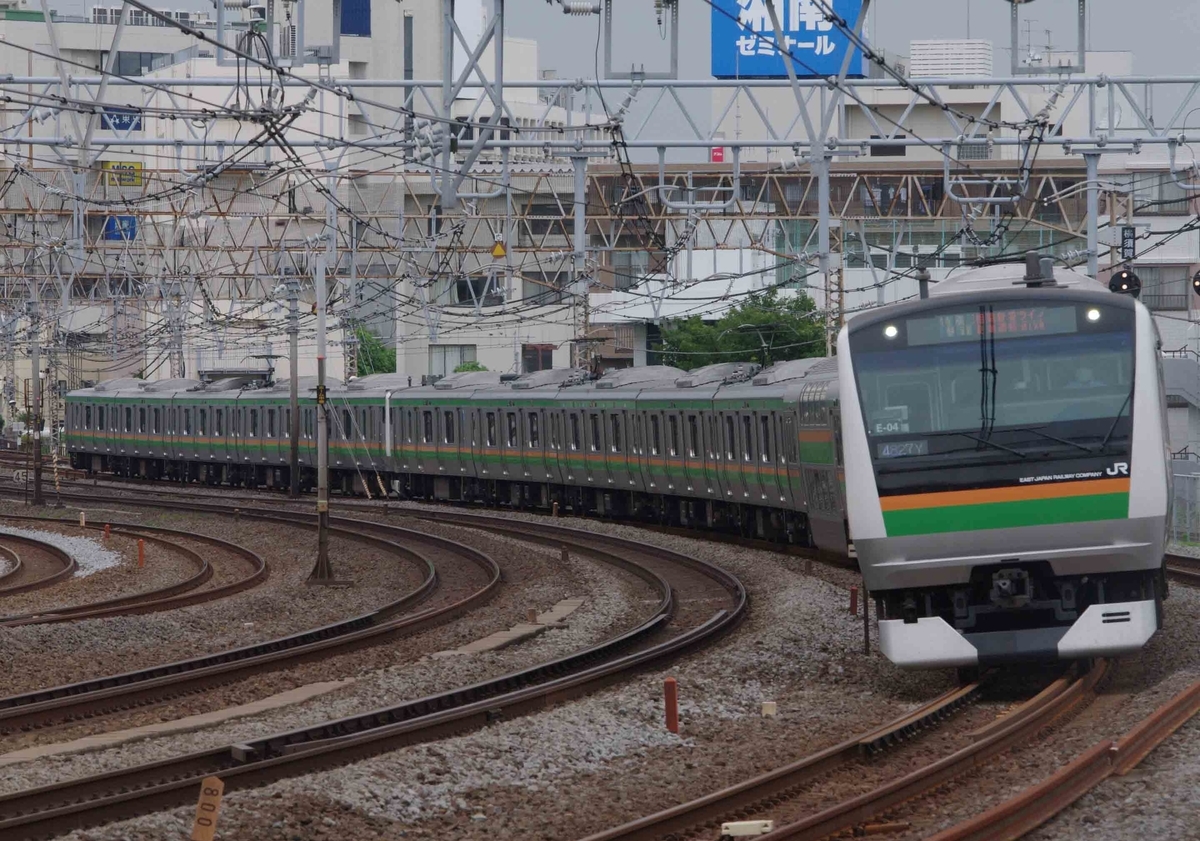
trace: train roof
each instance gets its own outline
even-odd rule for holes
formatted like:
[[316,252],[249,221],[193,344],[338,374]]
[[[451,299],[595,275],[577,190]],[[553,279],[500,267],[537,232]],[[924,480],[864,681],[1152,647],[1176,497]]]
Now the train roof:
[[[967,292],[1005,289],[1010,290],[1019,285],[1026,277],[1028,269],[1024,262],[1011,262],[977,267],[953,274],[930,287],[930,299]],[[1058,267],[1052,270],[1053,287],[1048,285],[1043,288],[1067,288],[1108,293],[1107,286],[1083,273],[1067,268]]]

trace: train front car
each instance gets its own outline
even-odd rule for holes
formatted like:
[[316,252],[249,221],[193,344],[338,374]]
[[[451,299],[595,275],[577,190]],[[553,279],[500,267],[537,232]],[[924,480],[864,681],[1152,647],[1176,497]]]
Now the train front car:
[[972,666],[1026,660],[1083,658],[1137,651],[1161,625],[1161,603],[1166,591],[1163,563],[1169,492],[1163,391],[1157,330],[1145,307],[1081,274],[1060,270],[1055,278],[1042,277],[1049,269],[1010,264],[975,269],[940,284],[929,298],[854,317],[839,337],[848,511],[851,533],[867,588],[881,601],[880,646],[890,660],[903,667]]

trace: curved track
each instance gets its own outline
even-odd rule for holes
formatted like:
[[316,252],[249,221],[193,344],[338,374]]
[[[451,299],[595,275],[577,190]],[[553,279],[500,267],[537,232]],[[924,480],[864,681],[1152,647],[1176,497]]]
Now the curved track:
[[[230,596],[256,586],[268,580],[268,566],[264,559],[252,550],[222,539],[180,530],[136,524],[110,523],[112,533],[156,543],[187,558],[196,568],[196,573],[186,580],[157,589],[102,601],[50,608],[34,612],[0,617],[0,626],[51,623],[125,615],[136,615],[181,608]],[[194,550],[163,535],[185,539],[210,546],[244,561],[248,568],[247,575],[210,589],[197,590],[214,575],[210,561]],[[45,522],[45,518],[0,515],[0,519],[30,522]],[[99,526],[88,527],[99,531]]]
[[[27,537],[0,532],[0,543],[4,544],[9,553],[16,554],[8,544],[16,544],[24,547],[28,550],[23,558],[18,558],[18,568],[13,578],[22,577],[21,583],[0,588],[0,597],[26,592],[45,587],[72,577],[76,571],[76,560],[64,550],[47,542]],[[37,564],[29,563],[32,555],[48,556],[49,560],[40,556]],[[45,572],[34,570],[35,566],[48,568]]]
[[[427,740],[547,706],[621,680],[631,672],[710,642],[739,623],[747,608],[747,594],[740,581],[720,568],[656,546],[550,525],[521,523],[489,517],[437,516],[440,521],[497,531],[520,539],[562,545],[634,572],[658,589],[661,595],[656,612],[639,626],[612,639],[561,658],[489,680],[363,714],[236,745],[0,797],[0,834],[12,838],[47,837],[66,829],[106,822],[188,802],[203,776],[220,774],[228,791],[357,759],[402,745]],[[711,601],[714,589],[722,592],[724,606],[713,611]],[[365,522],[335,518],[335,522],[366,526]],[[370,524],[373,528],[406,531],[381,524]]]

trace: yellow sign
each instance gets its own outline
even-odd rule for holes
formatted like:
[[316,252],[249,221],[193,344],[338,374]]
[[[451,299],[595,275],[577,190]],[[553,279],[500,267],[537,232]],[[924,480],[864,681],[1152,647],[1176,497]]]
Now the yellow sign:
[[138,162],[108,161],[103,161],[100,166],[105,173],[105,183],[110,186],[128,187],[133,186],[142,186],[142,163]]
[[224,788],[224,782],[213,775],[204,779],[201,785],[201,792],[191,835],[191,841],[213,841]]
[[503,259],[506,255],[506,250],[502,241],[497,239],[491,251],[491,255],[496,259]]

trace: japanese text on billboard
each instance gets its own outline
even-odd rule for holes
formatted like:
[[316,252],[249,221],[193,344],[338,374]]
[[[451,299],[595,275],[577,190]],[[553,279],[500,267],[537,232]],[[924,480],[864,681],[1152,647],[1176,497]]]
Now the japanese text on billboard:
[[[750,77],[779,77],[787,75],[767,5],[771,0],[713,0],[712,22],[711,71],[716,78]],[[825,15],[826,8],[846,22],[845,29],[852,29],[862,4],[859,0],[774,0],[783,36],[783,50],[792,57],[794,70],[799,77],[828,76],[839,74],[846,51],[852,47],[848,34]],[[861,76],[863,63],[861,51],[855,48],[849,69],[849,76]]]

